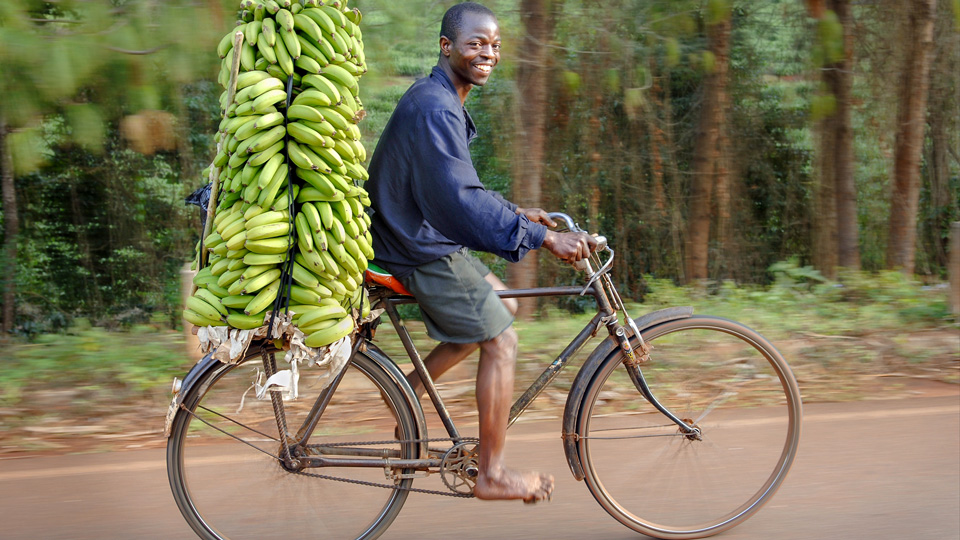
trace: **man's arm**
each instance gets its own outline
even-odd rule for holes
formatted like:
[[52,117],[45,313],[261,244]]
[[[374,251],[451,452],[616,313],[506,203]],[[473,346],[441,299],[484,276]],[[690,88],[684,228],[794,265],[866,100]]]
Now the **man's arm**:
[[448,111],[433,111],[422,118],[423,125],[413,153],[418,157],[412,180],[412,187],[417,195],[417,203],[425,219],[444,236],[466,247],[493,253],[515,263],[528,251],[540,247],[547,229],[510,209],[482,185],[472,163],[465,135],[465,124],[462,116]]

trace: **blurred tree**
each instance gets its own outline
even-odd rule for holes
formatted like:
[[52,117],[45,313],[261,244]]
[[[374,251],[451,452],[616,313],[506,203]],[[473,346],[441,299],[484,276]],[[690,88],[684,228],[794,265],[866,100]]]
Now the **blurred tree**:
[[894,172],[887,252],[887,266],[892,269],[898,268],[908,275],[914,273],[917,241],[917,223],[920,181],[920,160],[923,146],[927,102],[933,46],[933,34],[936,11],[936,0],[912,0],[901,7],[905,8],[906,27],[901,43],[904,50],[901,77],[899,83],[899,96],[894,163]]
[[685,268],[685,279],[690,282],[708,278],[708,256],[714,192],[718,185],[725,185],[726,176],[721,159],[721,134],[726,128],[727,87],[731,26],[731,5],[725,0],[710,0],[707,4],[707,11],[705,19],[708,44],[704,57],[707,74],[703,83],[703,96],[699,116],[693,166],[686,237]]
[[[547,109],[547,79],[549,71],[548,45],[553,38],[554,9],[559,9],[560,3],[547,0],[520,0],[520,16],[524,31],[522,42],[518,45],[515,60],[518,64],[516,78],[519,117],[518,122],[518,147],[514,162],[513,202],[524,208],[542,207],[541,182],[544,170],[545,129]],[[538,252],[534,250],[518,263],[507,266],[507,281],[511,288],[530,288],[538,286]],[[526,319],[533,315],[537,302],[536,298],[521,298],[517,318]]]
[[814,55],[815,61],[821,64],[822,93],[815,98],[818,102],[814,112],[814,119],[819,121],[816,129],[820,137],[818,177],[816,193],[816,216],[814,231],[814,264],[821,274],[831,279],[835,278],[837,265],[856,270],[860,268],[855,180],[853,173],[853,133],[851,127],[851,105],[853,81],[853,22],[849,0],[829,0],[818,21],[817,44]]
[[[33,0],[6,0],[0,6],[0,71],[5,75],[0,82],[0,130],[4,228],[4,253],[5,265],[2,332],[9,333],[13,327],[20,213],[17,207],[15,178],[39,169],[58,145],[71,145],[93,153],[102,152],[107,128],[112,120],[144,110],[159,110],[169,95],[175,103],[185,83],[213,74],[215,56],[211,55],[224,24],[225,11],[219,1],[185,1],[162,3],[136,0],[118,3],[105,0],[48,2]],[[156,132],[146,131],[139,135],[128,133],[128,142],[155,150]],[[43,127],[54,117],[62,119],[66,126],[53,141],[47,137]],[[152,115],[165,121],[164,129],[172,129],[170,116]]]

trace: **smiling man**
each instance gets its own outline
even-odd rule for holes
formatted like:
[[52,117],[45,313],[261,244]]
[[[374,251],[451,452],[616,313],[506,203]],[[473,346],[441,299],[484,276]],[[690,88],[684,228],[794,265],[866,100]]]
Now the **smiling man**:
[[[522,209],[483,187],[472,164],[468,145],[478,132],[463,104],[473,86],[484,86],[500,59],[501,42],[497,18],[487,7],[469,1],[451,7],[443,17],[439,42],[440,58],[429,76],[415,82],[402,97],[381,136],[369,166],[370,179],[366,185],[371,198],[373,242],[377,264],[392,272],[418,300],[429,335],[441,343],[424,360],[429,373],[434,379],[480,348],[476,395],[480,422],[479,474],[474,492],[479,499],[521,499],[530,502],[548,498],[553,490],[553,476],[510,470],[503,463],[504,442],[512,397],[518,335],[512,327],[516,301],[501,301],[494,290],[507,287],[466,249],[490,252],[515,263],[530,250],[544,247],[562,260],[574,262],[588,256],[597,243],[584,233],[557,233],[547,229],[555,225],[541,208]],[[424,387],[415,371],[407,376],[415,390],[422,394]]]

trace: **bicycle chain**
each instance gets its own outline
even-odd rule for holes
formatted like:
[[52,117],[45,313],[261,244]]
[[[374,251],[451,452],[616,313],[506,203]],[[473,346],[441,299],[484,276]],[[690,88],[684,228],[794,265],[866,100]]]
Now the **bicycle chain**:
[[[345,478],[302,471],[296,471],[295,474],[322,479],[380,488],[453,497],[458,498],[474,498],[473,494],[440,491],[409,487]],[[428,439],[418,439],[399,441],[395,440],[331,443],[322,445],[328,447],[391,444],[399,442],[410,443],[455,442],[454,438],[432,438]],[[474,442],[479,444],[479,439],[471,438],[461,438],[458,442]]]
[[[473,498],[473,494],[454,493],[393,485],[318,474],[301,471],[287,471],[294,474],[329,480],[381,488],[463,498]],[[427,439],[415,439],[399,441],[395,439],[378,441],[352,442],[329,443],[324,445],[330,447],[365,445],[380,445],[385,444],[410,443],[455,442],[454,438],[429,438]],[[194,411],[190,411],[184,404],[179,407],[192,417],[225,434],[267,455],[273,459],[283,462],[280,458],[244,440],[233,434],[220,429],[196,415]],[[459,439],[459,442],[475,442],[479,445],[479,439],[469,437]],[[267,436],[276,442],[280,441]]]

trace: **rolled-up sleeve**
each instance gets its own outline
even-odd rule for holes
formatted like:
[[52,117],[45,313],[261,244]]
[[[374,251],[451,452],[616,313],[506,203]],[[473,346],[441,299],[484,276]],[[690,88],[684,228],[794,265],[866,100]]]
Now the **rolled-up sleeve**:
[[417,158],[411,180],[420,211],[429,224],[446,237],[471,249],[489,252],[513,262],[520,260],[529,250],[540,248],[546,233],[546,227],[515,213],[515,206],[484,188],[473,166],[465,135],[466,124],[463,118],[449,111],[431,111],[421,117],[413,153]]

